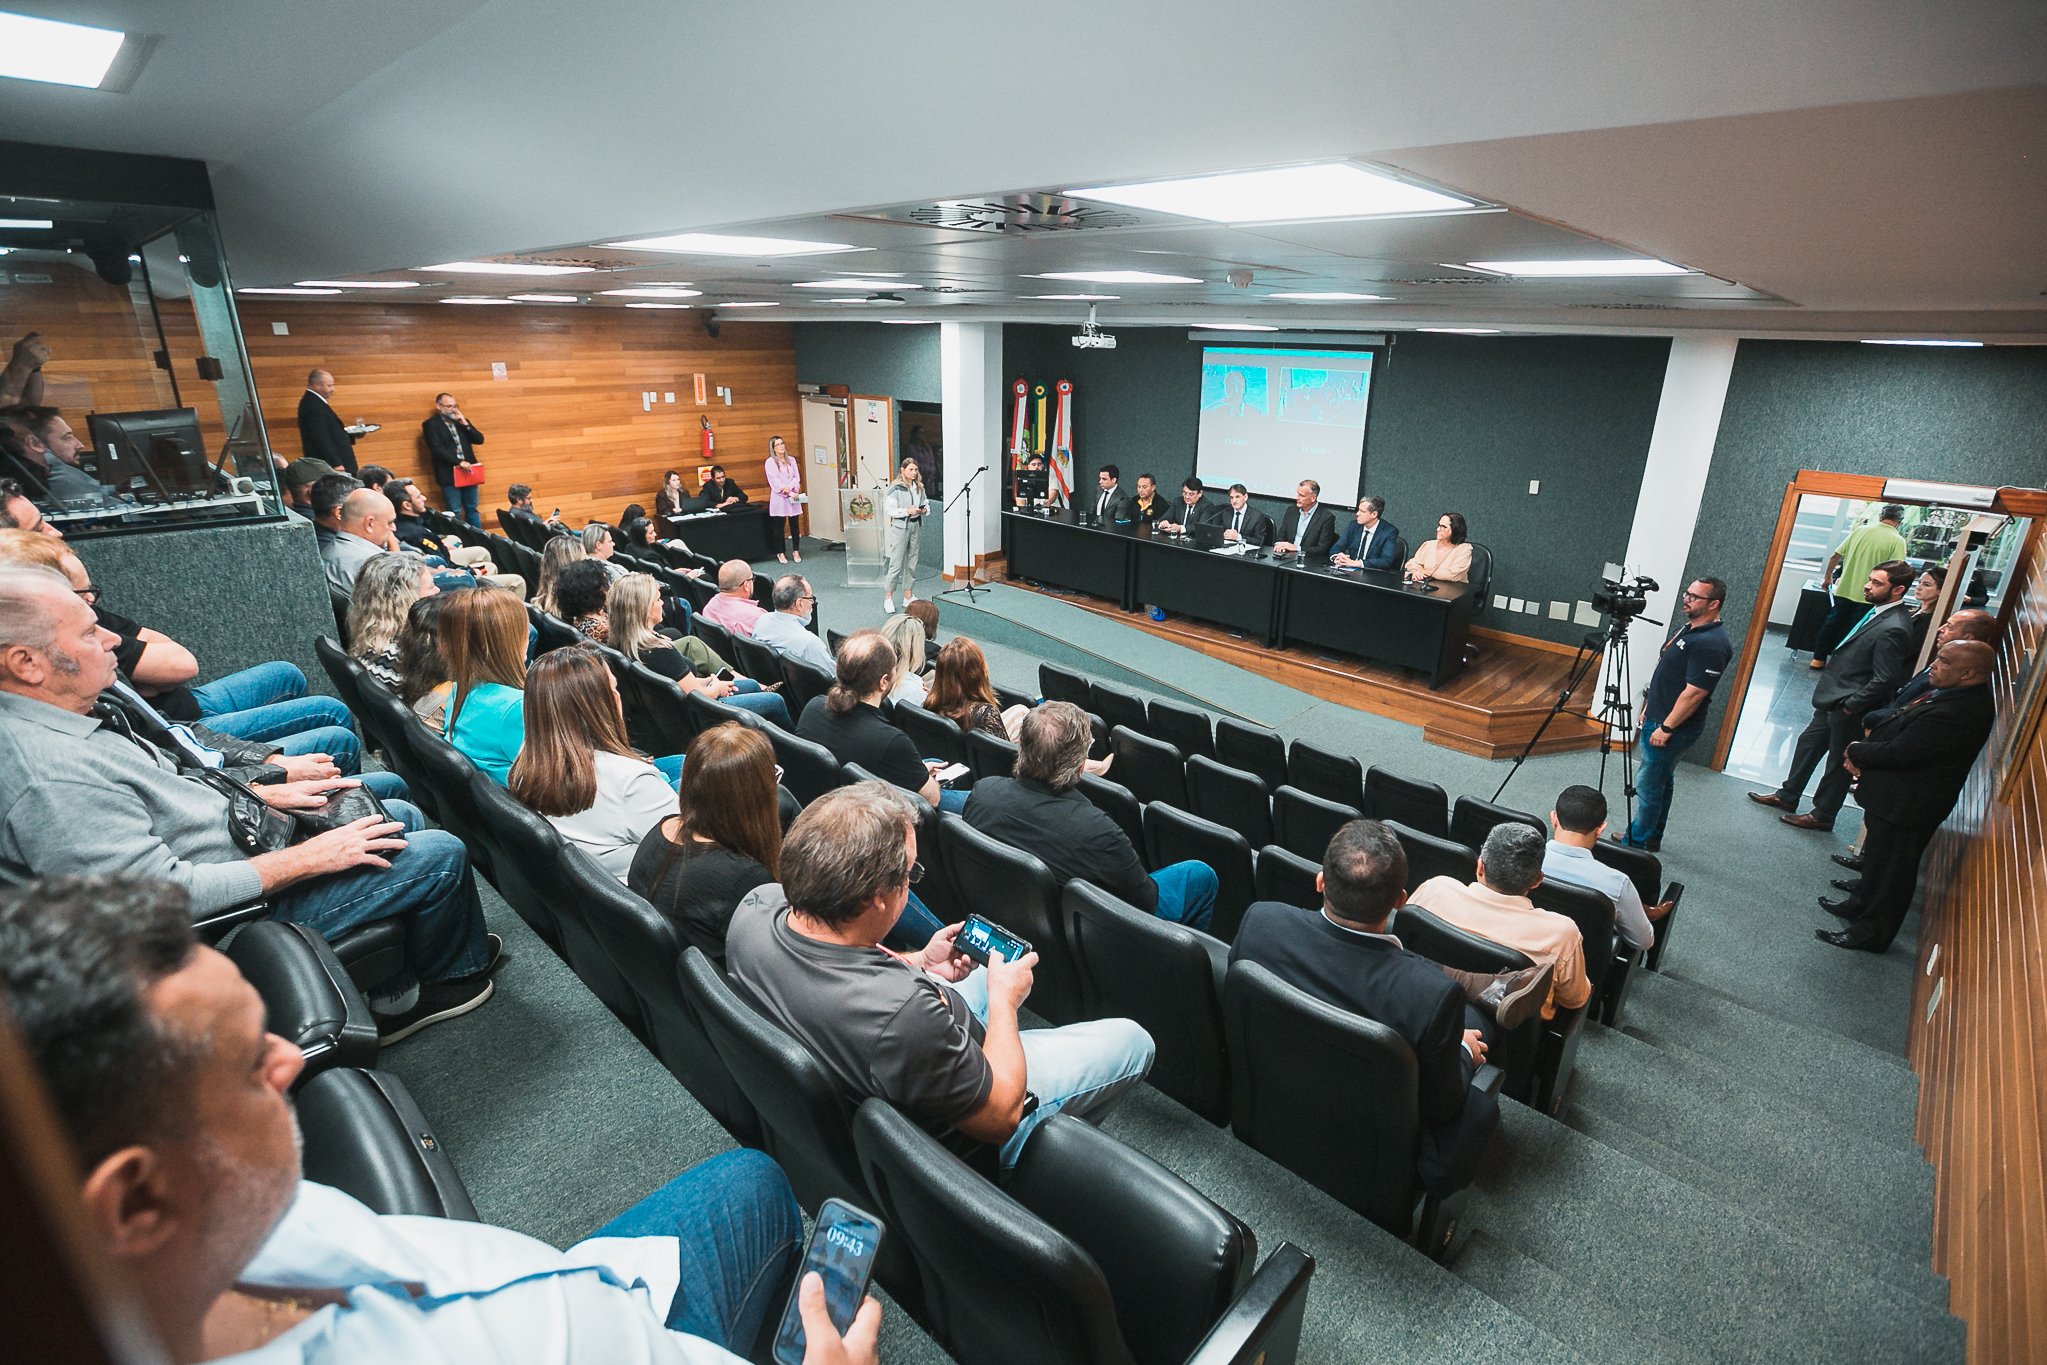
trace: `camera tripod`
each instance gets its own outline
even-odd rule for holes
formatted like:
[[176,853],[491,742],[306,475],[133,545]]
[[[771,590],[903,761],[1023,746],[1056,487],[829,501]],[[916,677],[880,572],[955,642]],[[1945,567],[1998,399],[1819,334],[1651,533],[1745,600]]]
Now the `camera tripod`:
[[[1518,755],[1492,798],[1495,803],[1559,714],[1569,714],[1601,725],[1599,786],[1603,791],[1609,756],[1619,747],[1626,819],[1631,825],[1636,790],[1632,778],[1636,731],[1630,663],[1627,642],[1634,616],[1612,615],[1603,631],[1589,632],[1582,638],[1570,672],[1549,712]],[[1590,672],[1595,659],[1600,662],[1600,702],[1597,710],[1570,710],[1569,703]]]

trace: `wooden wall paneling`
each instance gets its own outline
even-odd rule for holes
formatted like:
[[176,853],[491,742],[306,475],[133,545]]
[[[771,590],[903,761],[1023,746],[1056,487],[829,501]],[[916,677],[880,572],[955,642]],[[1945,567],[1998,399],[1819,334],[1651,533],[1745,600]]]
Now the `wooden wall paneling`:
[[[801,448],[792,334],[788,324],[721,321],[721,336],[706,336],[698,313],[569,305],[469,306],[239,299],[244,333],[273,448],[288,460],[300,455],[295,414],[307,373],[316,366],[335,373],[335,407],[346,422],[363,418],[384,428],[356,444],[358,462],[379,464],[422,482],[436,506],[440,502],[420,430],[438,391],[452,391],[486,440],[479,450],[487,474],[478,502],[489,527],[510,483],[530,483],[542,513],[559,506],[572,525],[593,519],[613,522],[631,501],[651,508],[663,471],[676,467],[692,482],[700,459],[699,414],[711,417],[717,459],[757,500],[766,498],[764,468],[768,439],[777,434]],[[704,372],[712,402],[696,406],[692,375]],[[734,389],[731,408],[714,395],[720,385]],[[652,411],[642,411],[641,392],[658,394]],[[493,363],[506,365],[506,380],[493,380]],[[286,323],[290,335],[274,335],[274,322]]]
[[[84,261],[23,260],[12,256],[0,276],[0,348],[9,351],[17,339],[33,331],[42,333],[53,354],[45,369],[45,403],[64,409],[68,421],[83,434],[82,413],[145,410],[173,407],[172,384],[152,359],[158,344],[140,271],[126,288],[109,285]],[[18,283],[17,275],[49,275],[50,283]],[[195,372],[179,376],[186,388],[198,384]],[[185,318],[191,318],[189,301],[183,302]]]

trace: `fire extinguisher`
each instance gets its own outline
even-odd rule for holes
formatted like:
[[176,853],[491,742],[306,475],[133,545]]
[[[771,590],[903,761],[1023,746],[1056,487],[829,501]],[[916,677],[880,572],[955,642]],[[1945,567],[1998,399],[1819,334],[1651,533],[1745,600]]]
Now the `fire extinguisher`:
[[714,457],[714,435],[707,415],[700,415],[701,433],[701,457],[705,463],[710,463]]

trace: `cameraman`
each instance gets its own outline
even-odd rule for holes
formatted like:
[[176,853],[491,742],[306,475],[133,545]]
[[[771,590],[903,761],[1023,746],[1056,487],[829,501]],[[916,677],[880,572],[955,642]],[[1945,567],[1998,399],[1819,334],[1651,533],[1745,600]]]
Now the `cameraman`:
[[1691,581],[1679,598],[1686,622],[1664,645],[1643,700],[1633,824],[1614,840],[1632,847],[1659,852],[1670,805],[1675,762],[1703,731],[1708,702],[1733,653],[1720,618],[1727,586],[1715,577]]

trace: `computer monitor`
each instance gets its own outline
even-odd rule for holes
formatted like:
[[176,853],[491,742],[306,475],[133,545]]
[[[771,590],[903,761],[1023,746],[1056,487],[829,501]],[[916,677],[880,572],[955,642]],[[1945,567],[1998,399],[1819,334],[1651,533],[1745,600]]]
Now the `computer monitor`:
[[1047,495],[1048,489],[1049,471],[1042,469],[1037,470],[1019,469],[1013,472],[1015,495],[1030,501],[1043,500]]
[[129,493],[140,503],[172,502],[211,496],[213,472],[206,458],[196,410],[187,408],[119,413],[94,413],[87,420],[97,458],[99,482],[110,486],[116,495]]

